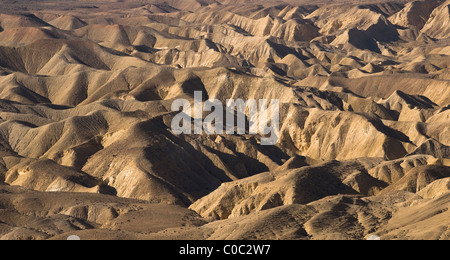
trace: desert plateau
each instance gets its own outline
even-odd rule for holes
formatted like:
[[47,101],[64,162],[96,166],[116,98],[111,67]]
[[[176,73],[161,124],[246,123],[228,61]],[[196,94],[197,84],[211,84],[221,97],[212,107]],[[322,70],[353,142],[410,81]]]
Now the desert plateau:
[[[382,240],[450,240],[450,0],[106,0],[0,0],[0,240],[64,240],[73,235],[85,240],[364,240],[374,236]],[[232,133],[175,133],[171,124],[180,112],[173,110],[173,102],[181,99],[197,103],[194,93],[203,93],[201,104],[213,99],[226,104],[228,100],[279,100],[279,127],[277,145],[262,145],[263,134],[253,134],[248,131]],[[251,126],[250,110],[244,110],[246,123]],[[211,115],[203,110],[199,118],[205,120]]]

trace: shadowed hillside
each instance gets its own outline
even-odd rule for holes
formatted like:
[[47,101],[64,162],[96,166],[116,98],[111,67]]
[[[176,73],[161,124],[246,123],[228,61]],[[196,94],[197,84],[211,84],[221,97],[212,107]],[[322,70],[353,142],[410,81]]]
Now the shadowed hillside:
[[[84,239],[364,239],[374,234],[384,239],[449,239],[450,123],[450,1],[438,0],[412,1],[271,1],[186,0],[112,1],[8,1],[2,1],[0,12],[0,239],[63,239],[75,234]],[[204,99],[226,102],[230,99],[280,100],[279,137],[276,146],[261,145],[261,134],[175,134],[170,123],[178,113],[171,110],[173,101],[181,98],[194,103],[194,91],[201,91]],[[245,123],[250,126],[251,114],[245,109]],[[205,111],[200,119],[211,116]]]

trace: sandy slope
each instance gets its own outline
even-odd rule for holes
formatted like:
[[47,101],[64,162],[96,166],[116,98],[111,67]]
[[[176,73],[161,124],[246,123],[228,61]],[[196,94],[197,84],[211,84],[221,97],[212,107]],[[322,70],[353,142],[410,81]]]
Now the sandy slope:
[[[0,17],[0,239],[65,239],[71,233],[86,239],[364,239],[373,233],[387,239],[449,239],[448,217],[450,165],[450,75],[449,2],[441,0],[413,1],[390,1],[330,4],[325,1],[258,1],[194,0],[178,1],[152,0],[146,2],[129,0],[120,2],[102,1],[92,5],[79,1],[59,1],[57,6],[38,1],[24,12],[23,1],[4,1]],[[228,99],[280,99],[280,136],[277,146],[262,146],[260,135],[175,135],[170,128],[174,114],[170,106],[176,98],[194,99],[194,91],[202,91],[203,97],[224,102]]]

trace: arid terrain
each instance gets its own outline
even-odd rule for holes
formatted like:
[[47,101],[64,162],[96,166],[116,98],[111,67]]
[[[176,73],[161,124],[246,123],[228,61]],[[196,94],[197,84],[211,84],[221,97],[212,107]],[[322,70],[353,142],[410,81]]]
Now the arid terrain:
[[[237,239],[362,240],[374,235],[387,239],[450,240],[450,0],[403,1],[215,0],[32,0],[0,0],[0,240],[63,239],[75,234],[82,239]],[[202,91],[207,98],[224,102],[228,99],[278,99],[280,103],[280,123],[279,142],[274,146],[261,145],[261,136],[248,134],[178,135],[171,130],[171,121],[177,113],[171,110],[172,101],[181,98],[193,101],[195,91]]]

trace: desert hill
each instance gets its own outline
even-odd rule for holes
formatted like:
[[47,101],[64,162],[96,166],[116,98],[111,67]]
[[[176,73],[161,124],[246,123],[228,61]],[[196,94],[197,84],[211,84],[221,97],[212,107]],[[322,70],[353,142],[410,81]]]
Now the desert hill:
[[[32,3],[3,1],[0,13],[0,239],[65,239],[74,234],[87,239],[363,239],[375,234],[384,239],[449,239],[448,219],[450,164],[450,76],[449,1],[437,0],[411,1],[343,1],[335,4],[325,1],[132,0],[118,1],[37,1]],[[171,110],[172,102],[181,98],[194,103],[194,91],[202,91],[203,101],[215,99],[224,103],[229,99],[280,100],[278,145],[261,146],[261,134],[174,134],[170,124],[177,113]],[[246,110],[245,121],[249,125],[250,115]]]
[[394,24],[405,27],[410,27],[417,30],[421,30],[425,24],[426,24],[430,17],[431,13],[435,8],[439,6],[442,1],[414,1],[405,5],[405,7],[400,11],[391,16],[389,20]]
[[[450,22],[448,14],[450,9],[450,2],[447,1],[435,9],[433,11],[430,15],[429,19],[422,29],[421,32],[431,37],[441,39],[448,38],[450,33],[448,27],[449,22]],[[441,27],[443,29],[437,29]]]

